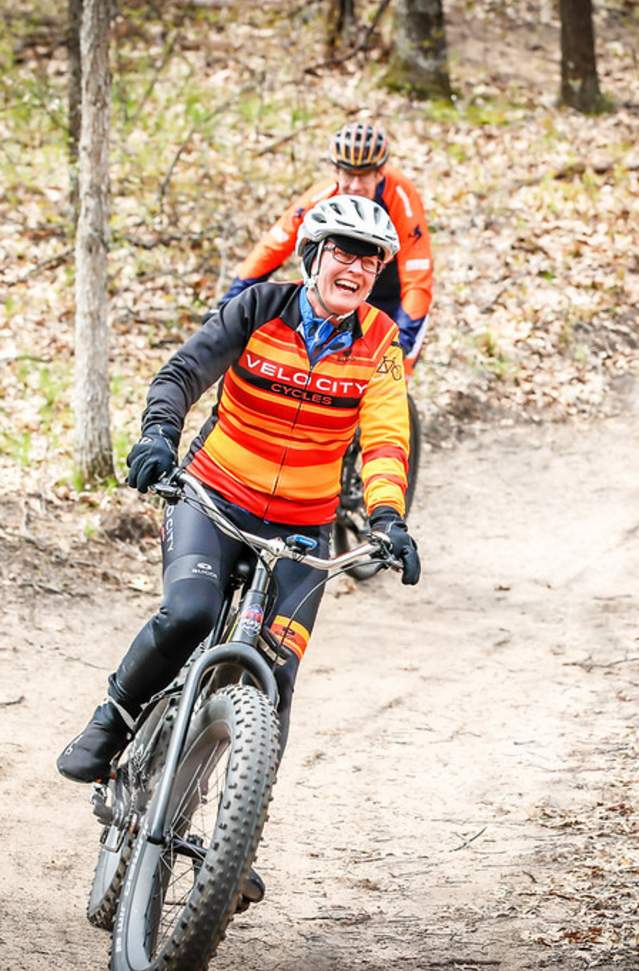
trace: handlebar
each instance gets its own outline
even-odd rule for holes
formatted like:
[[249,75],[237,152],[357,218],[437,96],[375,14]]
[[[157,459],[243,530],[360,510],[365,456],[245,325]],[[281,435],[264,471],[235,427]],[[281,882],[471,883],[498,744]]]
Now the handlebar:
[[357,546],[345,553],[331,558],[321,558],[301,550],[298,545],[290,545],[280,537],[269,539],[239,529],[221,511],[199,480],[184,470],[177,469],[169,476],[161,480],[151,487],[151,491],[170,503],[187,498],[187,488],[195,494],[204,514],[226,535],[237,539],[239,531],[248,545],[268,553],[275,558],[287,558],[303,562],[316,569],[324,571],[341,571],[361,561],[375,559],[383,565],[397,571],[403,571],[403,564],[391,554],[388,537],[380,533],[372,533],[369,542]]

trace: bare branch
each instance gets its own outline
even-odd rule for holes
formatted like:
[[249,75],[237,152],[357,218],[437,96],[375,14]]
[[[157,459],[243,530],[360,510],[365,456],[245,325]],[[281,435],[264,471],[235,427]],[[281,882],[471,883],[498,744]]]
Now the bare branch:
[[138,105],[130,119],[130,125],[135,125],[146,103],[150,97],[154,89],[159,77],[171,56],[180,37],[180,30],[176,30],[173,36],[167,45],[149,83],[142,96]]
[[217,116],[221,114],[238,101],[246,92],[255,89],[255,80],[251,80],[240,88],[236,96],[228,99],[210,112],[202,119],[192,125],[188,133],[179,146],[169,167],[160,185],[160,189],[158,195],[158,199],[160,210],[164,212],[164,200],[175,169],[190,140],[197,130],[199,126],[207,123]]
[[317,128],[317,124],[315,123],[309,124],[302,126],[290,133],[275,140],[265,147],[255,153],[253,157],[258,158],[270,153],[274,151],[283,145],[296,138],[298,135],[307,130]]
[[485,826],[472,837],[464,842],[458,846],[451,849],[451,853],[462,849],[468,846],[473,842],[485,832],[487,827]]
[[0,701],[0,707],[7,707],[21,704],[26,700],[24,695],[21,695],[16,698],[4,701]]
[[72,247],[42,261],[34,266],[26,273],[17,279],[4,284],[9,288],[19,285],[45,269],[55,268],[63,263],[68,261],[73,255],[74,251]]

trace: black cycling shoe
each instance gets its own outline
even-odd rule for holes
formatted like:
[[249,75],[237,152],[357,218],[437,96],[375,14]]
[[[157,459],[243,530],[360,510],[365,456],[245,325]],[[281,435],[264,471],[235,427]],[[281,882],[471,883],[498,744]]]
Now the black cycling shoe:
[[266,888],[264,882],[258,873],[252,868],[244,881],[241,888],[241,894],[236,909],[235,913],[241,913],[247,910],[252,903],[259,903],[264,897]]
[[111,760],[125,748],[130,736],[129,730],[121,714],[112,702],[108,701],[98,707],[83,732],[70,742],[58,758],[57,763],[58,771],[66,778],[72,781],[86,783],[104,781],[109,777]]

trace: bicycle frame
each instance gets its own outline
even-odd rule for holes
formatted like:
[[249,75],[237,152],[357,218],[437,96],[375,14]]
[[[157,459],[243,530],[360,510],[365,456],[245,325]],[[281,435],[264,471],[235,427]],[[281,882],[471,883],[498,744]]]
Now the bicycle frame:
[[[202,683],[208,673],[220,663],[236,663],[246,670],[264,692],[273,706],[277,708],[279,697],[274,673],[256,648],[261,636],[272,569],[279,558],[287,558],[303,561],[317,570],[339,572],[357,562],[385,551],[383,563],[393,568],[402,568],[388,553],[384,537],[376,538],[337,557],[324,559],[302,551],[295,543],[300,537],[290,537],[288,543],[280,538],[268,540],[254,534],[242,533],[247,545],[260,550],[252,577],[247,584],[239,613],[227,642],[210,647],[191,665],[184,684],[160,782],[152,799],[148,817],[147,838],[150,843],[164,845],[168,809],[177,768],[182,755],[189,726]],[[171,502],[188,496],[186,489],[195,494],[198,507],[227,535],[238,538],[238,528],[224,516],[199,481],[185,471],[177,471],[168,482],[160,482],[153,488],[157,494]]]

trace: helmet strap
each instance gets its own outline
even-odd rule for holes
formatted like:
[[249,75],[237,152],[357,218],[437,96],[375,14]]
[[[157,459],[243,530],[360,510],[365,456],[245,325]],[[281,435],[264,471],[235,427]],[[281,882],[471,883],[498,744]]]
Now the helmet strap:
[[307,288],[317,290],[317,284],[321,259],[326,240],[324,239],[320,241],[310,273],[304,271],[305,281]]

